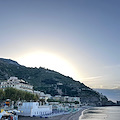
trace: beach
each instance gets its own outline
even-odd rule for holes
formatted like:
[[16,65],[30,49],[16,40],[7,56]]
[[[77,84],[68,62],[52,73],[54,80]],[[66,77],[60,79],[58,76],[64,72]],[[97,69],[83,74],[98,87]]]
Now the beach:
[[60,115],[46,118],[34,117],[24,117],[20,116],[19,119],[20,120],[79,120],[79,118],[83,110],[87,109],[85,108],[80,108],[80,110],[75,113],[72,113]]

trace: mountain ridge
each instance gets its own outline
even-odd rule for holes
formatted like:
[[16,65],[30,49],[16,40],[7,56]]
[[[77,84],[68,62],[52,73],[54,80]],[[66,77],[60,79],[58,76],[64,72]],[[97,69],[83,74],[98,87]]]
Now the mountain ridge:
[[17,64],[19,63],[10,59],[0,58],[0,61],[2,61],[9,64],[13,64],[19,66],[21,64]]
[[17,62],[10,59],[8,59],[0,58],[0,80],[3,81],[8,79],[9,77],[14,76],[19,77],[17,78],[22,79],[28,82],[32,85],[33,85],[35,90],[39,90],[44,92],[53,96],[57,95],[66,96],[76,97],[80,97],[82,103],[86,103],[90,105],[98,106],[103,105],[108,105],[109,103],[109,102],[106,96],[104,96],[90,88],[82,83],[78,81],[76,81],[72,78],[68,76],[63,75],[55,71],[47,69],[40,67],[38,68],[26,67],[19,64]]

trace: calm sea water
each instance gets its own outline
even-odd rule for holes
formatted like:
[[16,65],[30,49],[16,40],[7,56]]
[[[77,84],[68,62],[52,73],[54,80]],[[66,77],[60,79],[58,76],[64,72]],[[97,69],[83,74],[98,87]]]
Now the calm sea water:
[[120,120],[120,107],[118,106],[114,106],[116,107],[97,107],[88,109],[83,111],[82,117],[81,115],[79,119],[80,120]]

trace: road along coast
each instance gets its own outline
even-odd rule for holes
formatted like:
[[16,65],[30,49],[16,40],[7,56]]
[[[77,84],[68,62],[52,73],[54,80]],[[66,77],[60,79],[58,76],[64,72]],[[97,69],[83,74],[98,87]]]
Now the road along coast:
[[87,109],[87,107],[82,107],[78,110],[80,111],[69,113],[70,114],[65,114],[54,116],[52,116],[44,118],[36,117],[25,117],[21,116],[20,115],[19,120],[79,120],[79,118],[81,115],[83,110]]

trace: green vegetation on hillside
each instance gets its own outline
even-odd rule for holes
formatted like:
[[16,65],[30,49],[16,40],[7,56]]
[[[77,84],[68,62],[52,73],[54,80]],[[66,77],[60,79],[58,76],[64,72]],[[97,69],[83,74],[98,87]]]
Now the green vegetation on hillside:
[[19,65],[17,62],[7,59],[1,59],[0,57],[0,81],[4,81],[8,79],[12,76],[19,77],[17,78],[22,79],[34,86],[34,89],[37,90],[42,91],[53,96],[58,95],[76,97],[80,97],[82,103],[92,103],[96,105],[105,105],[108,101],[108,100],[105,96],[101,98],[100,94],[90,88],[86,86],[82,83],[78,81],[73,80],[71,77],[67,76],[65,76],[59,73],[52,70],[46,69],[41,67],[37,68],[32,68]]
[[[84,84],[74,80],[70,77],[69,76],[65,76],[59,73],[52,70],[41,68],[43,67],[37,68],[33,68],[22,66],[18,64],[15,61],[15,65],[13,60],[12,64],[9,63],[11,63],[9,59],[7,62],[7,59],[0,59],[0,80],[3,81],[9,79],[11,76],[15,76],[26,81],[32,85],[33,85],[35,90],[39,90],[52,95],[52,96],[57,95],[61,95],[66,96],[64,95],[73,96],[80,96],[81,94],[82,89],[84,89],[88,88],[88,87],[84,85]],[[57,84],[59,83],[63,84],[61,85]]]

